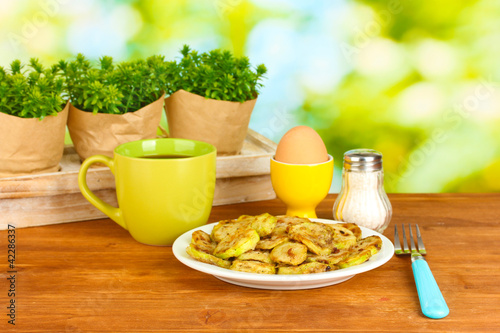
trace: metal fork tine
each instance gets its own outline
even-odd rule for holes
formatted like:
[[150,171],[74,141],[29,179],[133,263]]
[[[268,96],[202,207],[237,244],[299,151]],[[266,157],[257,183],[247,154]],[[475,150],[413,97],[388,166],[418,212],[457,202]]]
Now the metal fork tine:
[[417,238],[418,247],[420,254],[425,255],[426,255],[426,250],[424,246],[420,231],[418,224],[416,224],[416,228]]
[[403,253],[407,254],[410,253],[410,249],[408,248],[408,244],[406,236],[405,227],[404,229],[404,224],[402,224],[403,238],[403,242],[402,247],[403,245]]
[[411,252],[413,253],[417,253],[418,251],[414,241],[414,238],[411,227],[411,224],[409,224],[410,240],[411,246],[410,244],[411,248]]
[[402,248],[401,250],[401,245],[399,236],[398,232],[397,225],[395,225],[394,234],[394,240],[395,254],[398,255],[403,253]]

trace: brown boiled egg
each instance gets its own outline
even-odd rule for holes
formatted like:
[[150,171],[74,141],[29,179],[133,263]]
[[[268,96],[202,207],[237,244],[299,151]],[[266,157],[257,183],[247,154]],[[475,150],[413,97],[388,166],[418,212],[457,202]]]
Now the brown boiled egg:
[[277,147],[275,155],[275,160],[280,162],[292,164],[314,164],[328,161],[329,158],[325,144],[317,132],[313,129],[307,126],[298,126],[289,130],[281,139]]

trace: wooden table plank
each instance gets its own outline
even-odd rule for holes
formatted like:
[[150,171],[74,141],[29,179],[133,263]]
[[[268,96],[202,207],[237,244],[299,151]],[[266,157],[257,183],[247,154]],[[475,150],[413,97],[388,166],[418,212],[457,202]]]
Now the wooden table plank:
[[[500,194],[399,194],[390,196],[394,209],[393,221],[384,234],[392,240],[394,223],[419,223],[428,252],[427,259],[450,308],[450,314],[446,319],[432,320],[422,316],[408,257],[395,257],[382,267],[355,277],[341,284],[317,289],[297,291],[281,291],[259,290],[232,285],[186,267],[175,259],[170,247],[153,247],[137,243],[120,227],[108,219],[16,230],[17,263],[16,286],[16,332],[111,332],[168,331],[215,332],[248,330],[266,332],[317,331],[391,331],[470,332],[499,331],[500,321],[497,311],[500,307],[500,259],[495,245],[500,239]],[[279,200],[214,207],[209,222],[240,215],[261,213],[282,214],[285,208]],[[1,231],[0,246],[4,252],[0,275],[0,331],[14,330],[7,322],[7,231]],[[319,218],[331,218],[335,195],[330,195],[318,208]]]

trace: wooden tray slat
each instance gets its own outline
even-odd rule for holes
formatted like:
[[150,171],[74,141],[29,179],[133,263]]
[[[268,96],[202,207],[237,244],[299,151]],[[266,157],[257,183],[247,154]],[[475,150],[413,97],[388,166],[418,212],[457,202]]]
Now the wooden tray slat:
[[[93,206],[81,195],[78,185],[78,173],[80,166],[80,160],[72,146],[67,146],[60,164],[61,168],[60,172],[8,178],[0,178],[0,230],[6,229],[8,223],[16,223],[16,227],[26,227],[103,218],[105,215]],[[270,165],[269,160],[274,154],[276,147],[275,143],[254,131],[249,130],[242,151],[239,155],[217,157],[217,179],[214,200],[214,205],[219,205],[252,201],[265,200],[275,198],[270,179]],[[90,189],[105,201],[116,206],[115,180],[113,175],[107,167],[94,167],[88,169],[87,178]]]

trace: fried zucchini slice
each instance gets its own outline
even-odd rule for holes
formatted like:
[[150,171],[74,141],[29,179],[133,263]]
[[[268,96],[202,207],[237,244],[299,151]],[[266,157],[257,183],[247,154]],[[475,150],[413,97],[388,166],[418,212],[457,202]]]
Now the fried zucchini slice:
[[281,236],[283,236],[288,237],[288,233],[287,228],[289,227],[285,224],[277,222],[276,226],[268,237]]
[[310,222],[306,222],[291,226],[288,233],[290,238],[294,240],[298,241],[304,244],[308,247],[310,251],[318,255],[327,255],[331,253],[334,247],[333,242],[332,232],[328,225],[322,223]]
[[285,235],[287,234],[276,234],[278,235],[273,235],[269,238],[260,239],[256,246],[256,249],[265,250],[270,250],[277,246],[278,245],[283,243],[289,241],[289,238]]
[[246,227],[250,224],[247,222],[238,222],[235,220],[224,220],[216,224],[212,230],[211,235],[212,240],[217,243],[221,242],[226,236],[235,234],[237,230],[243,227]]
[[362,231],[360,227],[357,224],[353,223],[343,223],[339,225],[349,230],[353,233],[356,238],[356,240],[360,240],[362,236]]
[[270,235],[274,229],[276,225],[277,221],[276,217],[273,216],[267,213],[265,213],[254,217],[256,218],[254,220],[251,224],[251,227],[257,231],[260,237],[264,237]]
[[374,236],[369,236],[365,238],[364,238],[357,242],[357,246],[362,247],[369,249],[372,255],[374,255],[379,252],[382,246],[382,240],[379,236],[373,235]]
[[191,243],[194,244],[197,249],[206,253],[211,254],[213,253],[217,244],[213,242],[209,234],[201,230],[196,230],[198,231],[193,232],[192,236]]
[[233,262],[230,268],[232,270],[244,272],[263,274],[275,274],[276,272],[275,266],[274,264],[259,262],[261,261],[254,261],[252,260],[244,261],[236,259]]
[[306,262],[320,262],[328,265],[332,267],[338,263],[346,259],[350,254],[349,250],[339,250],[335,253],[332,253],[328,255],[322,255],[308,254],[308,256],[306,260]]
[[326,225],[333,231],[333,244],[334,248],[339,249],[348,249],[355,245],[357,241],[355,236],[352,231],[343,227],[339,224],[330,224]]
[[212,255],[199,250],[198,250],[194,244],[190,244],[187,248],[186,251],[192,258],[201,262],[218,266],[224,268],[230,268],[231,264],[231,262],[230,261],[219,258]]
[[274,264],[270,257],[270,253],[269,251],[265,251],[251,250],[253,251],[248,251],[244,253],[237,257],[238,260],[248,260],[257,261],[265,263]]
[[305,263],[298,266],[282,266],[278,267],[278,274],[286,275],[293,274],[308,274],[325,272],[330,270],[332,268],[328,265],[323,263],[317,262],[308,262],[310,263]]
[[291,265],[295,266],[300,264],[306,260],[307,256],[307,248],[304,244],[293,242],[285,242],[273,248],[270,254],[271,260],[275,262],[280,264]]
[[282,216],[277,216],[277,223],[271,235],[282,234],[288,234],[288,230],[291,226],[299,224],[306,222],[310,222],[310,220],[306,218],[296,217],[292,216],[280,215]]
[[257,232],[253,228],[247,227],[242,227],[237,229],[234,233],[227,236],[220,241],[217,245],[215,249],[213,254],[217,257],[224,259],[227,259],[233,257],[237,257],[243,253],[255,249],[256,245],[260,238]]
[[353,251],[347,258],[340,262],[335,265],[340,269],[345,268],[346,268],[362,264],[363,263],[368,260],[371,256],[371,252],[369,249],[365,249],[357,248],[357,246],[355,246]]
[[370,236],[360,240],[350,251],[350,255],[345,259],[337,264],[335,265],[339,268],[345,268],[355,266],[363,263],[371,258],[375,254],[379,251],[382,245],[382,240],[377,236]]
[[290,225],[294,225],[306,222],[311,222],[310,219],[303,217],[294,216],[284,215],[275,216],[277,217],[278,222],[284,223]]

